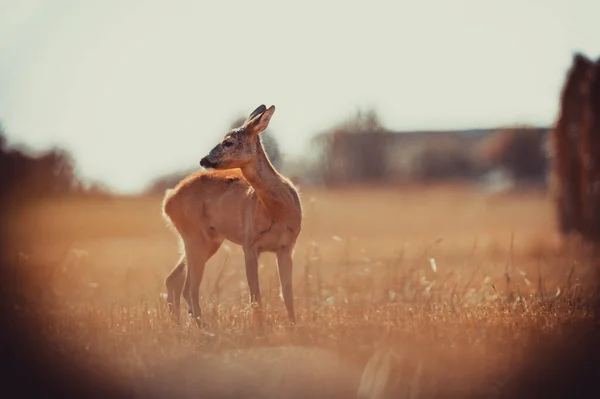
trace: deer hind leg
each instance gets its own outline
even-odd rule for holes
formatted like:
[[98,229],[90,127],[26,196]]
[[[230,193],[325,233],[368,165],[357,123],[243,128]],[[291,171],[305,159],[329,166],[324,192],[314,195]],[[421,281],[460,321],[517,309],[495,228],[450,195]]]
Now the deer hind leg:
[[176,265],[167,278],[166,277],[165,283],[167,291],[167,305],[171,314],[175,321],[179,321],[180,309],[180,300],[184,285],[185,280],[186,268],[185,255],[182,254],[179,259]]
[[215,254],[223,242],[223,238],[195,237],[195,239],[184,239],[185,245],[185,257],[187,261],[187,273],[185,279],[183,290],[184,298],[188,304],[191,316],[196,320],[198,326],[201,326],[201,312],[199,302],[199,289],[203,276],[206,262]]
[[292,280],[292,273],[293,267],[292,252],[291,247],[277,251],[277,260],[278,272],[280,280],[281,292],[287,311],[290,322],[295,324],[295,317],[294,304]]

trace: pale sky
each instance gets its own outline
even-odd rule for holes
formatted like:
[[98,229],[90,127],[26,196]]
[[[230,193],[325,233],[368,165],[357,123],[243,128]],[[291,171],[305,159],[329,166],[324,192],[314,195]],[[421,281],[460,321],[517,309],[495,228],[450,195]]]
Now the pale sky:
[[0,0],[0,118],[11,140],[42,150],[55,143],[71,151],[83,176],[100,180],[122,193],[142,189],[153,176],[177,170],[198,167],[198,161],[215,145],[235,117],[248,114],[260,104],[277,106],[270,125],[284,153],[301,153],[312,135],[344,120],[359,108],[375,108],[386,127],[393,130],[474,128],[521,123],[550,126],[557,116],[559,91],[575,50],[595,59],[600,55],[600,0],[572,0],[354,1],[252,1],[47,0]]

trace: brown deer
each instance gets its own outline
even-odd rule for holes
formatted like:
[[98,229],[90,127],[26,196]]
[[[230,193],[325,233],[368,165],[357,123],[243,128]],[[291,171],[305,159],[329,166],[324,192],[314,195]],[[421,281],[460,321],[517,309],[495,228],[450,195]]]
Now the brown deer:
[[201,313],[199,303],[199,288],[206,263],[217,251],[225,239],[242,246],[245,257],[246,274],[249,287],[251,304],[260,308],[261,302],[258,273],[258,258],[262,252],[271,252],[276,254],[282,295],[290,322],[295,323],[292,282],[293,252],[302,225],[302,209],[298,191],[293,184],[274,169],[266,154],[259,134],[266,129],[275,110],[274,106],[268,108],[261,104],[240,127],[232,130],[200,162],[200,166],[214,170],[197,172],[185,178],[173,189],[167,190],[163,202],[163,215],[174,226],[181,238],[183,252],[177,264],[165,281],[167,292],[167,302],[173,316],[178,319],[181,293],[188,304],[190,315],[201,325]]

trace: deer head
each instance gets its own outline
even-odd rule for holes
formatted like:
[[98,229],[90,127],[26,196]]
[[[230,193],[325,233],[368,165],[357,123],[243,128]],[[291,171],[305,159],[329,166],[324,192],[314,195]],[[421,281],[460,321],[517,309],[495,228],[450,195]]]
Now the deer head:
[[267,128],[270,120],[275,110],[274,105],[267,109],[264,105],[260,105],[257,109],[252,112],[241,127],[233,129],[226,134],[220,143],[211,150],[208,155],[201,159],[200,164],[203,167],[218,169],[225,169],[242,168],[255,160],[259,154],[263,150],[259,135]]

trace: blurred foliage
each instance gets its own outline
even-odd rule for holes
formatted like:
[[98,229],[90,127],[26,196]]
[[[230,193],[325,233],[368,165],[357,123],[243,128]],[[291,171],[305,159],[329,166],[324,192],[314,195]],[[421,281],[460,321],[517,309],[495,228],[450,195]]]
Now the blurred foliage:
[[[375,110],[360,110],[348,118],[314,135],[308,152],[299,156],[284,158],[275,135],[269,128],[260,135],[268,157],[275,168],[298,184],[306,186],[324,186],[331,187],[350,184],[361,184],[457,181],[477,182],[485,180],[486,174],[495,170],[502,170],[508,179],[527,184],[545,185],[548,166],[545,145],[547,129],[522,127],[513,128],[448,131],[419,131],[395,132],[385,128]],[[82,182],[76,173],[73,159],[67,151],[57,148],[35,155],[21,149],[8,148],[6,137],[0,129],[0,144],[2,149],[1,172],[2,185],[30,196],[37,196],[54,194],[81,193],[88,195],[104,195],[109,191],[99,183]],[[150,182],[144,193],[161,194],[167,189],[174,187],[180,180],[198,169],[195,167],[183,170],[175,171],[157,177]],[[231,122],[230,128],[241,126],[246,118],[238,117]]]
[[[500,130],[489,129],[454,131],[433,131],[395,132],[385,129],[374,111],[361,112],[341,123],[316,135],[312,142],[315,156],[304,161],[314,163],[303,168],[309,172],[303,177],[314,183],[332,186],[347,184],[381,182],[429,182],[449,180],[462,180],[474,182],[483,178],[487,173],[496,169],[506,170],[512,179],[529,183],[544,184],[547,165],[544,149],[546,129],[530,128],[520,128]],[[295,170],[303,169],[296,164]]]
[[547,132],[545,129],[521,127],[500,130],[491,136],[484,147],[482,153],[489,162],[500,167],[509,172],[512,177],[518,181],[535,182],[542,182],[546,179],[548,165],[545,146]]
[[29,199],[38,199],[42,197],[79,194],[77,195],[108,195],[108,189],[99,183],[84,181],[77,174],[74,160],[72,156],[67,150],[55,147],[37,154],[21,146],[9,146],[4,128],[0,124],[0,184],[2,188],[0,196],[3,201],[9,198],[18,201]]

